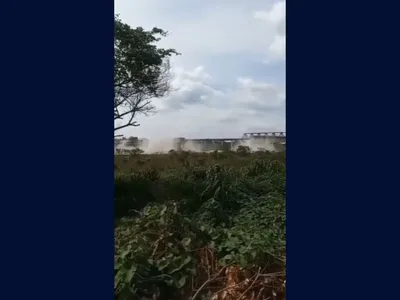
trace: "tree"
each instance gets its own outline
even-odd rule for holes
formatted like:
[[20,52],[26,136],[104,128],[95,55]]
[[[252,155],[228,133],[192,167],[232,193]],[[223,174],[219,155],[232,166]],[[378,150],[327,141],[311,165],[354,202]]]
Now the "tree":
[[[171,82],[169,58],[173,55],[180,55],[175,49],[166,49],[157,47],[155,44],[168,34],[160,28],[154,28],[150,31],[145,31],[141,26],[134,29],[121,21],[117,15],[115,16],[114,63],[114,120],[115,126],[114,131],[130,126],[140,126],[134,118],[139,114],[147,115],[154,112],[155,108],[152,104],[151,99],[167,96],[171,90]],[[121,122],[118,126],[115,122]]]

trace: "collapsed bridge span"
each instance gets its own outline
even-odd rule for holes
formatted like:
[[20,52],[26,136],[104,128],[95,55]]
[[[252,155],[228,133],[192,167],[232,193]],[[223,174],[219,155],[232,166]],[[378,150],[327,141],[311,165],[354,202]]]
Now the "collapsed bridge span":
[[[170,149],[166,150],[188,150],[200,152],[227,150],[235,150],[240,146],[247,146],[254,150],[261,148],[266,150],[275,151],[282,151],[286,149],[286,132],[257,132],[253,133],[246,133],[240,138],[204,138],[188,139],[181,137],[173,139],[173,141],[169,146]],[[147,139],[139,139],[136,137],[131,137],[127,139],[125,138],[115,140],[116,149],[121,143],[125,147],[140,148],[146,152],[146,150],[152,141]]]

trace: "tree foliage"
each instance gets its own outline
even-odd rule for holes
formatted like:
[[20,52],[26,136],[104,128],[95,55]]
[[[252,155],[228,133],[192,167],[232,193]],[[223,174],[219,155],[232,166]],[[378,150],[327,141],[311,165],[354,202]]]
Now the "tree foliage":
[[150,101],[154,98],[165,97],[171,90],[171,82],[169,58],[173,55],[180,54],[174,49],[166,49],[157,47],[156,43],[166,36],[167,32],[158,28],[154,28],[150,31],[146,31],[142,27],[132,28],[127,24],[122,22],[117,15],[115,16],[114,63],[114,113],[115,131],[130,126],[140,126],[135,119],[138,114],[148,114],[154,112],[155,108]]

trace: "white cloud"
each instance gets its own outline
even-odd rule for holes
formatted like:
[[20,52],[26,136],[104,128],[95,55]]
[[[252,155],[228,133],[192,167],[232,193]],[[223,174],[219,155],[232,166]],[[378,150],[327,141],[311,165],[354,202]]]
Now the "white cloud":
[[236,99],[238,99],[238,103],[241,103],[248,106],[246,107],[251,110],[255,110],[259,111],[260,109],[265,110],[281,107],[285,104],[285,92],[283,88],[278,86],[274,84],[262,82],[257,82],[250,78],[244,78],[240,77],[238,80],[238,86],[236,92]]
[[[141,127],[127,128],[119,132],[126,135],[151,138],[184,136],[189,137],[240,137],[245,131],[254,131],[285,130],[285,79],[276,74],[284,74],[286,31],[285,1],[265,0],[191,0],[172,0],[168,1],[156,0],[141,1],[127,0],[115,0],[115,11],[120,14],[121,19],[133,27],[140,26],[149,29],[155,26],[166,30],[171,34],[160,42],[160,46],[174,48],[183,55],[172,59],[173,85],[176,89],[168,98],[153,100],[159,112],[151,117],[138,117]],[[264,65],[262,61],[274,64]]]
[[273,23],[280,23],[285,20],[286,12],[286,5],[285,1],[280,1],[275,3],[274,3],[269,10],[265,11],[259,11],[255,12],[255,17],[258,18],[266,20]]
[[[148,28],[155,26],[167,29],[171,36],[162,43],[169,47],[174,47],[186,55],[199,55],[229,53],[240,53],[244,52],[256,54],[264,53],[274,41],[277,34],[283,35],[281,26],[285,24],[285,1],[278,2],[257,0],[243,1],[213,1],[209,0],[201,1],[194,1],[189,5],[187,0],[174,0],[170,1],[154,0],[147,1],[115,0],[115,11],[121,13],[121,18],[133,26],[141,26]],[[271,8],[265,11],[259,11],[266,5]],[[272,51],[269,55],[276,56]]]
[[248,77],[239,77],[235,86],[224,90],[213,87],[207,80],[211,77],[202,66],[186,72],[182,67],[175,71],[174,86],[180,87],[168,97],[163,99],[156,99],[152,102],[158,107],[158,113],[149,117],[139,117],[140,127],[126,129],[120,132],[126,135],[135,135],[143,137],[174,137],[178,136],[195,137],[238,137],[251,128],[257,127],[260,131],[277,130],[285,130],[284,118],[285,110],[285,91],[283,86],[265,82],[260,82]]
[[285,59],[286,51],[285,53],[286,47],[286,1],[280,1],[275,3],[271,6],[269,10],[257,11],[254,12],[254,18],[259,19],[265,21],[265,26],[269,26],[275,29],[275,33],[271,43],[268,46],[269,53],[272,57],[272,59]]

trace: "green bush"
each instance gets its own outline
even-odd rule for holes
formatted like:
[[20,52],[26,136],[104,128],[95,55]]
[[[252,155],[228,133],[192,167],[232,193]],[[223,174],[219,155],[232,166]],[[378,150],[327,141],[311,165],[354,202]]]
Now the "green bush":
[[160,298],[158,299],[188,299],[215,292],[227,282],[221,279],[207,285],[207,278],[220,272],[228,265],[237,265],[250,270],[257,265],[271,272],[284,271],[286,238],[285,231],[285,171],[284,154],[272,153],[247,153],[244,158],[242,153],[228,152],[216,159],[217,153],[172,153],[150,158],[169,163],[167,165],[151,166],[146,165],[131,172],[116,174],[115,179],[115,295],[119,300]]

